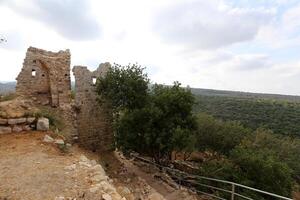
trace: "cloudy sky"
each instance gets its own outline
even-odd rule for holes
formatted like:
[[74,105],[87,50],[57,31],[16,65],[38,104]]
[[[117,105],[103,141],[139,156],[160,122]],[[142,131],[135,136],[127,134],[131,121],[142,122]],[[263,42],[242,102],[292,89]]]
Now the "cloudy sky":
[[0,44],[0,81],[9,81],[14,80],[21,68],[26,49],[30,46],[56,51],[63,49],[70,49],[72,56],[72,65],[86,65],[92,70],[96,69],[99,64],[107,61],[113,63],[125,64],[138,62],[141,66],[145,66],[153,82],[169,84],[176,80],[180,81],[184,85],[195,87],[255,92],[290,94],[300,95],[300,0],[161,0],[157,1],[149,0],[11,0],[0,0],[0,37],[6,38],[7,42]]

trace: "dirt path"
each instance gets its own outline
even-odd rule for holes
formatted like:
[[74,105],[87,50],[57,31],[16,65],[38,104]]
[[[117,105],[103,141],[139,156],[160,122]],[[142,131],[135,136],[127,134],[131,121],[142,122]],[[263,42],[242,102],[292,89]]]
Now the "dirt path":
[[200,199],[198,196],[190,193],[184,188],[179,189],[175,189],[160,180],[155,178],[154,175],[158,171],[142,166],[141,167],[134,165],[132,161],[126,159],[122,156],[115,152],[114,153],[103,155],[101,156],[100,161],[104,167],[106,165],[106,171],[109,175],[114,180],[114,184],[118,186],[126,186],[133,192],[136,199],[143,199],[142,196],[143,193],[154,193],[156,192],[160,194],[167,200],[196,200]]
[[[153,175],[142,170],[137,166],[119,156],[115,153],[100,154],[87,151],[75,146],[72,147],[69,153],[63,153],[53,144],[44,143],[43,139],[46,133],[36,132],[0,135],[0,200],[95,200],[100,200],[103,194],[110,194],[113,200],[125,200],[124,197],[128,200],[194,200],[197,199],[183,190],[176,190],[154,178]],[[91,170],[96,166],[100,167],[104,174],[99,173]],[[102,164],[109,178],[106,175],[101,166]],[[101,163],[97,165],[97,161]],[[103,185],[103,177],[105,184]]]
[[[100,168],[92,168],[98,164],[92,165],[89,159],[82,155],[83,151],[79,148],[73,146],[70,153],[66,154],[62,153],[54,144],[46,144],[42,142],[45,133],[33,132],[28,133],[0,135],[0,200],[60,200],[87,199],[85,200],[101,199],[101,195],[108,191],[100,190],[101,183],[95,190],[95,182],[99,180],[93,180],[94,173],[100,174],[105,180],[105,175],[97,172],[102,170],[96,171]],[[106,189],[116,190],[109,185],[108,179],[104,181]],[[121,195],[115,194],[117,197],[112,199],[121,199]],[[94,191],[90,191],[94,186]],[[115,193],[113,190],[110,194]]]

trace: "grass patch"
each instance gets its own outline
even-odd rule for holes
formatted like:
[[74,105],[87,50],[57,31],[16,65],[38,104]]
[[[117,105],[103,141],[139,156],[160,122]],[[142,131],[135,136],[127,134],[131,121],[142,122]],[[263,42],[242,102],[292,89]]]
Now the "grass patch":
[[63,121],[57,112],[53,111],[50,109],[44,108],[40,108],[40,110],[36,112],[30,113],[25,113],[25,116],[29,116],[37,118],[41,118],[43,117],[48,119],[49,121],[50,129],[53,131],[57,132],[57,130],[60,131],[64,128],[64,124]]
[[0,94],[0,102],[9,101],[15,99],[17,95],[14,93],[9,93],[7,94]]

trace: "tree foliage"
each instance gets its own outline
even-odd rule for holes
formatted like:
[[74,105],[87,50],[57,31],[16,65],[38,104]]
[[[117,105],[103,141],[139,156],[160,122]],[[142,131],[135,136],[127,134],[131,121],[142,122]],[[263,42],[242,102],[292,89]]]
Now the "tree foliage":
[[246,135],[250,135],[251,131],[240,124],[241,123],[230,121],[224,122],[220,120],[217,120],[213,117],[204,113],[199,113],[197,119],[198,123],[197,136],[197,146],[200,151],[207,150],[212,150],[223,154],[228,155],[232,149],[236,146],[240,144],[240,143]]
[[196,95],[197,103],[194,109],[195,113],[203,112],[211,115],[218,119],[226,121],[238,121],[243,125],[254,130],[261,127],[272,130],[274,133],[293,136],[300,136],[300,102],[295,101],[269,100],[250,98],[225,97],[219,96],[206,96]]
[[156,161],[160,162],[164,160],[168,161],[173,151],[191,151],[195,142],[194,136],[194,132],[196,128],[196,123],[195,118],[192,113],[194,102],[194,97],[191,91],[180,87],[179,83],[175,82],[173,86],[164,86],[156,84],[149,87],[149,80],[141,67],[137,65],[122,66],[116,65],[109,70],[106,77],[100,78],[97,82],[97,90],[101,99],[110,102],[116,114],[114,120],[115,133],[117,146],[124,151],[132,150],[152,156]]
[[[203,113],[199,113],[196,118],[193,113],[195,98],[189,89],[182,88],[176,81],[172,86],[165,86],[156,84],[151,85],[143,67],[136,65],[123,66],[116,65],[111,68],[106,76],[97,80],[97,90],[100,102],[105,102],[111,105],[114,112],[114,132],[117,147],[124,152],[135,151],[152,157],[158,162],[169,161],[172,152],[212,151],[216,152],[219,157],[201,163],[199,173],[204,176],[208,176],[236,182],[285,196],[291,196],[293,181],[299,180],[300,168],[300,143],[298,139],[273,134],[270,130],[256,128],[261,126],[270,127],[268,114],[282,116],[283,108],[275,112],[264,109],[269,105],[265,103],[241,102],[236,103],[218,100],[212,103],[203,101],[198,104],[198,110],[205,111],[211,111],[218,119]],[[263,198],[250,192],[249,195],[255,199]],[[227,105],[226,110],[216,111],[222,105]],[[255,116],[265,111],[263,116]],[[239,123],[237,119],[246,119]],[[278,104],[273,104],[276,108],[278,108]],[[262,108],[256,105],[264,105]],[[219,119],[226,119],[225,122]],[[239,111],[244,113],[235,113]]]
[[149,80],[146,73],[144,73],[144,68],[136,64],[130,64],[126,66],[122,66],[115,63],[108,72],[105,77],[98,79],[97,84],[97,92],[102,95],[99,95],[101,101],[108,100],[112,106],[113,110],[116,112],[127,109],[132,109],[139,108],[143,107],[148,99],[148,90]]
[[[224,156],[206,161],[200,165],[200,174],[206,176],[233,181],[239,183],[252,187],[257,188],[285,196],[291,196],[293,181],[299,181],[300,145],[300,140],[286,136],[277,135],[272,133],[272,131],[264,129],[259,129],[252,131],[235,122],[225,122],[218,120],[211,116],[201,113],[198,117],[197,144],[196,146],[200,151],[207,150],[215,151]],[[253,192],[248,194],[257,200],[262,196],[256,196]]]

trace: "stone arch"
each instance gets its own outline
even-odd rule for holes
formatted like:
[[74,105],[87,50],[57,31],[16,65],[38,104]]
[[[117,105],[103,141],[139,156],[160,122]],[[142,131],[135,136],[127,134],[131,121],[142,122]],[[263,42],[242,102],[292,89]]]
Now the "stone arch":
[[43,104],[47,104],[51,103],[51,90],[50,75],[50,71],[47,63],[40,59],[35,59],[37,60],[34,60],[36,64],[36,79],[34,83],[35,83],[36,89],[36,93],[39,100]]

